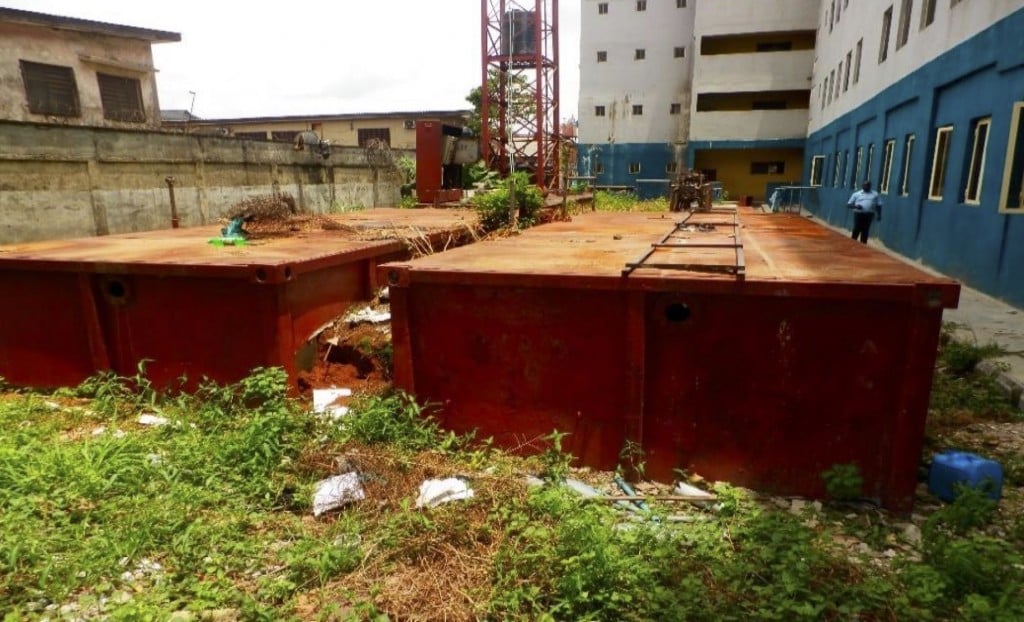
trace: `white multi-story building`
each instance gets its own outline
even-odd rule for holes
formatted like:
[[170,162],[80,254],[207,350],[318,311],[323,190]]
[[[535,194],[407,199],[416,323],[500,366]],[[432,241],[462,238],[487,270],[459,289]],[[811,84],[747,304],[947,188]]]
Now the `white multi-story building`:
[[[690,109],[690,83],[694,12],[688,0],[582,0],[581,83],[579,118],[580,175],[594,177],[598,185],[632,187],[648,179],[663,179],[672,175],[683,157]],[[663,182],[657,190],[666,190]]]
[[[734,197],[764,201],[780,183],[816,187],[804,195],[804,204],[835,225],[849,227],[848,196],[866,179],[872,181],[886,204],[884,220],[873,227],[886,246],[918,259],[991,294],[1024,306],[1024,34],[1024,0],[583,0],[579,139],[581,175],[591,171],[596,186],[626,186],[644,190],[665,190],[650,178],[669,178],[679,164],[704,171]],[[664,59],[664,49],[685,51],[677,63]]]

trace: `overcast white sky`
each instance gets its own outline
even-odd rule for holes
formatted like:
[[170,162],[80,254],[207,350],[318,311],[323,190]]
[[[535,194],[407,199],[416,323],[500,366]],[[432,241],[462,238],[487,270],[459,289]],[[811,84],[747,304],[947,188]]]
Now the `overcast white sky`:
[[[161,109],[190,109],[195,91],[194,114],[207,118],[455,109],[470,108],[464,97],[480,82],[481,0],[291,0],[284,2],[109,0],[0,0],[7,7],[181,33],[182,42],[153,45]],[[561,118],[576,117],[578,94],[580,0],[560,0]]]

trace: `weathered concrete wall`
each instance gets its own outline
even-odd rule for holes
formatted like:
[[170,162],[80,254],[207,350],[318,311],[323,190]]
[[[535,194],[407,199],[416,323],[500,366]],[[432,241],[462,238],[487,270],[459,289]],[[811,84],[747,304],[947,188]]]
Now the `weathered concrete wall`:
[[293,195],[303,209],[320,212],[352,206],[394,206],[400,201],[401,176],[393,169],[371,169],[361,148],[334,147],[328,160],[308,151],[295,152],[289,144],[155,132],[41,125],[0,121],[0,244],[36,240],[143,231],[170,227],[171,207],[166,177],[175,177],[175,199],[181,227],[214,223],[242,199],[277,191]]

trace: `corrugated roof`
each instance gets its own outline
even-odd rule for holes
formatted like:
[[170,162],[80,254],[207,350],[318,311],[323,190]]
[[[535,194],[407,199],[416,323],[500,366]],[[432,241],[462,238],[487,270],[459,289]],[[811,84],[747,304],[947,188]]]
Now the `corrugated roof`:
[[249,117],[204,119],[200,120],[193,118],[192,125],[214,125],[260,123],[310,121],[339,121],[373,118],[446,118],[456,116],[466,118],[472,114],[472,110],[458,110],[436,111],[427,110],[423,111],[375,112],[332,114],[322,114],[300,115]]
[[0,7],[0,21],[28,24],[60,29],[94,33],[127,38],[140,39],[152,42],[178,42],[182,39],[180,33],[156,30],[63,16],[53,15],[4,7]]

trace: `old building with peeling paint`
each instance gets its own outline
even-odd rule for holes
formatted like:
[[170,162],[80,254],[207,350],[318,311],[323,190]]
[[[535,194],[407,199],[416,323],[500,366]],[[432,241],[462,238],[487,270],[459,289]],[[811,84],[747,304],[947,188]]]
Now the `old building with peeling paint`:
[[160,124],[160,113],[151,45],[157,43],[181,41],[181,34],[0,7],[0,93],[0,120],[114,128],[157,128]]

